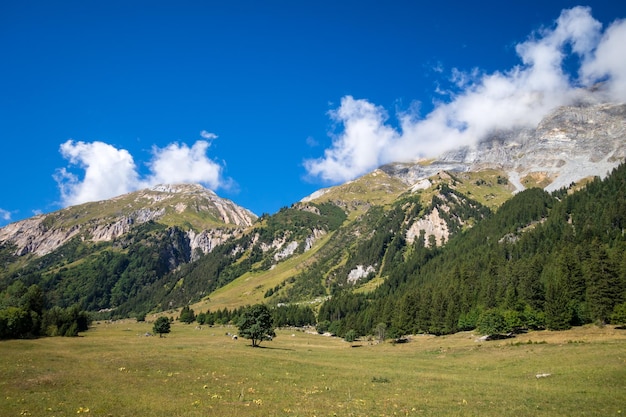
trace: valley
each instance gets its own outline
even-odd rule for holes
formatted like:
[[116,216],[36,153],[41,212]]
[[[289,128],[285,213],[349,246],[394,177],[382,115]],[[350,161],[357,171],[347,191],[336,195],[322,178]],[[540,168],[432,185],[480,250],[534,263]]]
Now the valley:
[[94,327],[80,337],[3,341],[0,345],[0,384],[3,395],[0,407],[1,415],[59,416],[68,415],[105,416],[219,416],[226,415],[249,416],[475,416],[569,416],[574,415],[603,416],[624,414],[626,370],[625,356],[626,331],[606,327],[587,326],[559,332],[543,331],[527,333],[507,340],[480,343],[471,331],[440,337],[424,335],[412,336],[409,344],[371,343],[365,338],[351,343],[294,329],[279,330],[276,338],[258,348],[250,348],[250,342],[242,339],[235,341],[225,333],[234,331],[232,327],[201,327],[176,323],[167,337],[145,337],[153,325],[131,321],[95,322]]

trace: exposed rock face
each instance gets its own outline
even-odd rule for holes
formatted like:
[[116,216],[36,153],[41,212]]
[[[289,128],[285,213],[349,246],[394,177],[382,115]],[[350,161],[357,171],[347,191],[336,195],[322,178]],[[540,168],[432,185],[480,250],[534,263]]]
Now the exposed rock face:
[[80,233],[81,229],[78,225],[64,229],[48,229],[45,224],[46,215],[40,215],[22,221],[10,224],[0,229],[0,242],[14,243],[17,247],[15,254],[20,256],[30,253],[45,254],[50,252]]
[[[284,246],[287,241],[288,237],[289,239],[289,234],[287,233],[286,235],[281,237],[282,238],[275,238],[271,243],[261,242],[260,246],[259,246],[263,252],[266,252],[274,250],[280,249]],[[255,241],[258,240],[259,236],[258,235],[255,237]]]
[[[10,224],[0,229],[0,244],[7,243],[17,246],[16,255],[23,255],[33,253],[40,256],[51,252],[76,236],[96,242],[110,241],[127,233],[137,226],[150,221],[164,221],[170,224],[177,220],[184,223],[187,217],[205,219],[216,226],[198,230],[189,229],[187,233],[192,253],[197,249],[207,253],[233,235],[241,232],[241,228],[252,225],[257,216],[229,200],[220,198],[213,192],[199,185],[188,184],[160,185],[152,188],[123,195],[108,200],[71,207],[46,215],[37,216]],[[168,217],[177,216],[174,220],[167,221]]]
[[[303,251],[306,252],[312,248],[316,241],[328,233],[322,229],[313,228],[310,235],[309,235],[303,240],[299,241],[293,238],[292,233],[286,233],[282,237],[273,239],[270,243],[262,242],[258,245],[263,252],[268,252],[275,251],[273,258],[275,262],[279,262],[288,258],[295,254],[302,243],[304,244]],[[257,233],[253,238],[252,243],[255,244],[259,241],[260,237]]]
[[350,271],[347,278],[347,282],[351,284],[355,284],[361,279],[376,271],[374,267],[370,265],[366,267],[362,265],[357,265],[357,267]]
[[314,228],[316,229],[313,229],[312,234],[306,238],[304,250],[305,252],[311,249],[316,241],[327,234],[326,230]]
[[275,254],[274,255],[274,259],[275,261],[279,261],[288,257],[294,254],[299,245],[297,241],[291,241],[280,251]]
[[110,241],[130,231],[133,225],[144,223],[151,220],[157,220],[164,215],[165,209],[152,210],[148,209],[141,209],[128,216],[122,216],[117,220],[110,223],[99,224],[93,228],[89,230],[91,236],[91,240],[95,242],[104,241]]
[[215,247],[220,245],[230,238],[241,234],[241,229],[215,229],[211,230],[207,230],[197,233],[193,230],[188,230],[186,234],[191,250],[191,261],[196,260],[200,255],[198,251],[204,254],[211,252]]
[[443,244],[448,238],[450,233],[446,222],[440,217],[438,208],[434,208],[430,213],[414,222],[409,228],[406,233],[406,241],[412,244],[420,235],[423,230],[425,243],[423,244],[428,245],[429,241],[428,239],[431,235],[435,237],[435,244],[439,246]]
[[477,171],[490,168],[500,169],[508,172],[510,181],[520,190],[524,188],[521,179],[535,173],[544,176],[549,184],[544,188],[549,191],[558,189],[586,177],[595,176],[603,177],[626,158],[626,104],[597,104],[590,105],[559,107],[542,120],[536,128],[520,129],[495,133],[475,147],[466,147],[445,153],[439,159],[429,163],[414,164],[406,163],[390,164],[381,168],[386,172],[403,180],[407,185],[414,186],[422,180],[442,171],[460,172]]

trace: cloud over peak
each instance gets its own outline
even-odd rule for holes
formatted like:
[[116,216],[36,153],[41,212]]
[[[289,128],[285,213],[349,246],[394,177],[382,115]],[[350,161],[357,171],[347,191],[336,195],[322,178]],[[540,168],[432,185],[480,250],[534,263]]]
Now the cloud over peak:
[[[344,126],[342,131],[332,137],[332,143],[321,158],[305,160],[304,165],[309,175],[330,182],[340,182],[352,179],[386,163],[408,161],[423,157],[435,157],[446,151],[460,146],[473,145],[495,130],[536,125],[546,114],[557,106],[570,104],[591,94],[587,88],[602,82],[602,87],[594,92],[601,100],[626,101],[626,62],[623,58],[623,46],[626,42],[626,20],[614,21],[603,33],[601,23],[594,19],[588,6],[563,10],[553,26],[531,34],[527,40],[518,44],[515,49],[522,63],[506,71],[487,74],[475,69],[468,74],[454,69],[450,79],[460,90],[451,94],[447,101],[438,103],[430,113],[423,117],[412,111],[397,114],[399,129],[391,126],[385,109],[366,100],[345,96],[339,107],[329,113],[332,120]],[[577,61],[578,68],[569,68],[564,64]]]
[[70,205],[99,200],[128,192],[140,182],[133,158],[127,150],[115,148],[111,145],[98,141],[90,143],[79,141],[68,140],[60,146],[60,153],[71,165],[75,165],[84,170],[84,178],[80,178],[65,168],[61,168],[55,173],[54,177],[59,187],[64,205]]
[[158,184],[169,183],[200,183],[213,190],[229,185],[229,181],[222,177],[222,166],[207,157],[207,151],[210,146],[209,141],[218,137],[203,130],[200,135],[207,140],[198,140],[190,147],[186,144],[172,143],[163,148],[153,147],[151,161],[147,163],[150,173],[144,176],[140,175],[132,155],[126,149],[119,149],[109,144],[100,141],[88,142],[69,140],[60,145],[60,153],[71,165],[85,172],[81,178],[66,167],[58,169],[54,175],[61,194],[61,204],[66,206],[101,200]]
[[185,144],[172,143],[162,149],[155,147],[153,149],[153,160],[149,164],[152,174],[147,180],[150,185],[165,183],[184,183],[188,182],[201,183],[214,190],[218,188],[222,185],[220,176],[222,168],[219,164],[209,159],[206,155],[208,149],[210,145],[208,141],[200,140],[189,147]]

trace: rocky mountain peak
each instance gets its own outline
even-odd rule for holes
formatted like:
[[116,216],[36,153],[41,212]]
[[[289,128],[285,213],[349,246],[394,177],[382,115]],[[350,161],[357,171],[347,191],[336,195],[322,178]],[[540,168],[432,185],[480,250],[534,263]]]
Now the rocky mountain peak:
[[225,229],[225,235],[231,235],[235,230],[252,225],[257,217],[254,213],[218,196],[214,192],[196,184],[164,184],[118,196],[109,200],[87,203],[66,208],[46,215],[42,215],[10,224],[0,229],[0,244],[13,244],[17,247],[16,254],[23,255],[30,253],[41,255],[49,253],[77,236],[94,241],[110,241],[128,232],[133,228],[148,221],[155,221],[170,226],[183,225],[191,234],[190,239],[195,247],[199,247],[205,252],[211,250],[215,239],[221,241],[221,234],[216,235],[214,231],[218,229]]
[[525,189],[524,180],[533,177],[542,181],[529,181],[535,185],[539,185],[549,191],[555,190],[587,177],[599,176],[604,177],[626,158],[626,104],[586,104],[558,107],[548,115],[534,128],[521,128],[495,132],[489,137],[472,147],[466,146],[445,153],[435,160],[410,163],[399,163],[384,165],[381,169],[411,186],[442,171],[463,172],[497,169],[506,172],[509,180],[519,191]]
[[186,184],[162,184],[156,185],[148,189],[150,191],[173,194],[176,193],[207,193],[215,195],[215,193],[211,190],[206,188],[199,184]]

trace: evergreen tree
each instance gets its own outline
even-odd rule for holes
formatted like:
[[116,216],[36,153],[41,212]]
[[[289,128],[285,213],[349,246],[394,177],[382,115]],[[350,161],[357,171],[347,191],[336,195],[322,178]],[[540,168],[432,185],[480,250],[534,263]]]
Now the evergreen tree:
[[165,316],[160,316],[155,322],[153,326],[153,332],[159,334],[159,337],[162,337],[163,334],[167,334],[171,331],[169,318]]
[[572,313],[570,296],[567,290],[567,286],[565,282],[565,277],[559,275],[557,271],[552,271],[550,275],[546,286],[545,303],[544,307],[546,327],[552,330],[564,330],[571,328]]
[[592,319],[604,323],[609,322],[611,314],[619,296],[619,278],[616,271],[615,265],[609,257],[605,249],[598,241],[594,241],[591,246],[590,251],[590,256],[586,263],[587,287],[586,295],[588,308]]
[[519,269],[519,283],[518,292],[523,302],[527,303],[533,308],[537,310],[542,310],[545,296],[543,284],[541,282],[542,259],[538,255],[531,258],[531,259],[517,262]]
[[611,316],[611,323],[614,324],[622,326],[626,325],[626,302],[623,303],[615,306],[613,312]]
[[192,309],[188,306],[184,306],[181,310],[179,320],[183,323],[189,324],[195,321],[196,317],[193,309]]

